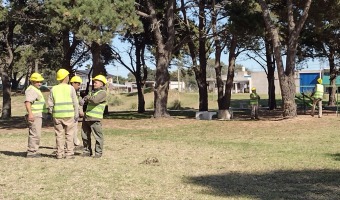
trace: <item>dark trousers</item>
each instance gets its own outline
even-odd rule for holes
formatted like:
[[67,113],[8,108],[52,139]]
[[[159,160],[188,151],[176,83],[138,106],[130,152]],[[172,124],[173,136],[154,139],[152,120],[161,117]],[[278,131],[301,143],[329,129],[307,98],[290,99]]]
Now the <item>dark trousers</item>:
[[91,138],[91,134],[92,132],[96,141],[95,144],[95,154],[101,155],[103,150],[103,144],[104,140],[102,130],[102,126],[100,121],[83,121],[82,126],[82,132],[81,132],[83,143],[84,148],[84,152],[90,152],[91,156],[92,155]]

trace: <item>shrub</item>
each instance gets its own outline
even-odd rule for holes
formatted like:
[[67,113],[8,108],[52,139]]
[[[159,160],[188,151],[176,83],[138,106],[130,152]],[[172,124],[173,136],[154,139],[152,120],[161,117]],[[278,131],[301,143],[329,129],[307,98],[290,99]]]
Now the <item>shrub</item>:
[[111,106],[116,106],[123,105],[124,103],[119,96],[109,96],[108,99],[108,104]]
[[177,99],[178,100],[175,100],[171,103],[169,108],[173,110],[178,110],[182,108],[181,105],[181,101]]
[[132,110],[135,110],[137,107],[137,103],[132,103],[130,106],[131,111]]

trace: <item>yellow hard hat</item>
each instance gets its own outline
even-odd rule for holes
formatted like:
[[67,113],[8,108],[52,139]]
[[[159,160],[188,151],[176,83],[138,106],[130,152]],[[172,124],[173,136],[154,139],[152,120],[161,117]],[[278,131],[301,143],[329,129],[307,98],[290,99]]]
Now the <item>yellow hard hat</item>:
[[78,76],[73,76],[70,81],[70,83],[75,83],[73,82],[82,83],[82,79]]
[[67,75],[68,77],[69,73],[67,70],[63,69],[59,69],[57,72],[57,79],[58,81],[63,80]]
[[38,81],[39,82],[44,80],[44,79],[41,74],[34,72],[36,73],[34,73],[31,75],[29,80],[32,81]]
[[105,77],[105,76],[102,75],[98,75],[94,77],[93,80],[97,80],[103,82],[106,86],[107,80]]
[[317,81],[319,84],[322,84],[322,79],[320,78],[318,78]]
[[251,90],[253,91],[257,89],[255,88],[254,86]]

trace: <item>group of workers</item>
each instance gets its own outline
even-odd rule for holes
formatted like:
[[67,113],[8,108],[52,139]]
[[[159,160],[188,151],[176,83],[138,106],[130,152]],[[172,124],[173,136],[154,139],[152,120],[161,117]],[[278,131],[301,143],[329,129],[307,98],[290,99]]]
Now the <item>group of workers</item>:
[[[321,118],[322,116],[322,101],[324,92],[324,88],[322,84],[322,79],[320,78],[317,79],[317,83],[315,86],[313,91],[311,95],[311,98],[313,102],[312,107],[311,116],[314,117],[314,116],[316,105],[318,105],[318,117]],[[256,92],[256,88],[253,87],[251,90],[250,97],[251,115],[251,119],[259,120],[259,105],[260,97]]]
[[[82,156],[91,158],[93,154],[91,144],[91,133],[93,133],[95,140],[95,152],[94,158],[101,158],[103,151],[103,141],[104,141],[101,124],[106,104],[106,95],[105,85],[108,83],[104,75],[98,75],[93,78],[92,92],[84,97],[80,98],[79,91],[82,81],[79,76],[73,76],[70,81],[70,73],[64,69],[59,69],[55,78],[59,81],[58,85],[53,86],[46,102],[40,88],[44,79],[40,73],[33,73],[30,77],[31,85],[25,90],[25,105],[27,112],[26,118],[28,123],[29,133],[28,139],[27,158],[36,158],[41,157],[39,150],[41,136],[42,122],[44,118],[52,117],[56,139],[56,159],[74,159],[74,152],[75,146],[80,146],[81,142],[78,138],[78,120],[83,117],[81,135],[83,143],[83,151]],[[83,104],[87,104],[85,114],[83,111]]]

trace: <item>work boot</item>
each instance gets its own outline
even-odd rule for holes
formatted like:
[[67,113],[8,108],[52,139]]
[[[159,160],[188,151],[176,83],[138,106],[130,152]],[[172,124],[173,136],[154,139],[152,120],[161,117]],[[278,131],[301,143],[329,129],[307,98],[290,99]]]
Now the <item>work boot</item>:
[[65,157],[62,155],[56,155],[56,159],[63,159]]

